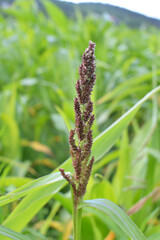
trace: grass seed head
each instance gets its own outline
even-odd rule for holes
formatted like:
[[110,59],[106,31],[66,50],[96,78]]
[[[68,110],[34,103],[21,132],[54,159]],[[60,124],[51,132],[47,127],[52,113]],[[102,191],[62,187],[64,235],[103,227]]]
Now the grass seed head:
[[[95,44],[91,40],[88,47],[85,51],[82,56],[82,62],[79,68],[79,78],[77,81],[76,86],[77,96],[74,101],[75,121],[75,129],[71,130],[69,136],[69,141],[70,149],[72,160],[72,164],[74,168],[74,173],[71,177],[65,173],[64,169],[59,169],[62,175],[69,183],[72,186],[75,198],[76,199],[84,196],[91,172],[94,160],[94,156],[89,160],[91,154],[91,150],[93,142],[92,132],[91,128],[93,124],[94,120],[94,114],[92,114],[93,110],[93,103],[91,100],[91,95],[96,78],[95,71],[95,57],[94,53],[95,49]],[[77,140],[77,144],[76,142],[75,138]]]

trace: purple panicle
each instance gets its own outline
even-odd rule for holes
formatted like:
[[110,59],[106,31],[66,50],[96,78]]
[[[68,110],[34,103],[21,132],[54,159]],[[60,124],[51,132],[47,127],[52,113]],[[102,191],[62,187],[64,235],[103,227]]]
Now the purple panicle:
[[69,183],[72,187],[74,193],[75,199],[77,199],[84,196],[88,182],[91,172],[94,161],[94,156],[89,160],[91,154],[91,150],[93,142],[92,130],[91,130],[94,120],[94,114],[92,114],[93,110],[93,103],[91,100],[91,95],[96,78],[95,71],[95,57],[94,53],[95,49],[95,43],[90,41],[88,47],[85,51],[82,56],[82,62],[79,68],[79,78],[77,81],[76,86],[77,96],[74,101],[75,121],[75,129],[71,130],[69,135],[69,139],[70,151],[72,159],[72,164],[74,169],[74,173],[71,177],[65,173],[64,169],[59,169],[62,175]]

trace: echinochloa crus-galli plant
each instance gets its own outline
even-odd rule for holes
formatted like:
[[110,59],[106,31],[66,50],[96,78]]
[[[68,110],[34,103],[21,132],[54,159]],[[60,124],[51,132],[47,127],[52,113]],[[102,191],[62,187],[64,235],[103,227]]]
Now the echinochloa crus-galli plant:
[[91,157],[91,149],[93,141],[92,132],[91,128],[93,124],[94,120],[93,107],[93,103],[91,100],[91,95],[96,78],[95,71],[95,57],[94,53],[95,49],[95,43],[90,41],[88,47],[85,51],[82,56],[82,62],[79,68],[79,78],[76,84],[76,88],[77,96],[74,101],[75,121],[75,129],[71,130],[69,135],[69,139],[70,151],[72,159],[72,164],[74,168],[74,173],[71,175],[65,173],[64,169],[59,169],[63,177],[68,181],[71,186],[73,201],[73,209],[74,231],[74,240],[80,240],[80,235],[81,209],[78,209],[78,207],[81,203],[84,196],[91,172],[94,161],[94,156]]

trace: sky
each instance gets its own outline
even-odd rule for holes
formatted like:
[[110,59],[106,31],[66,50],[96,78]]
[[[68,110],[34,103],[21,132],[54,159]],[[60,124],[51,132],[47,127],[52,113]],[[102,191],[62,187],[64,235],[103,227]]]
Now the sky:
[[86,0],[88,1],[82,0],[62,0],[65,1],[77,3],[84,2],[96,2],[107,3],[113,5],[114,5],[128,9],[132,11],[134,11],[145,15],[151,17],[155,18],[160,19],[160,0]]

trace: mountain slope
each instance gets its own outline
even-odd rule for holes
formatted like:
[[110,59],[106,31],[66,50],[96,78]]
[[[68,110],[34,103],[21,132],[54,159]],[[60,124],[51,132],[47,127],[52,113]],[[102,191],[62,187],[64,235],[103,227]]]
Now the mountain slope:
[[[109,4],[95,3],[82,3],[76,4],[69,2],[62,1],[56,0],[50,0],[60,8],[61,8],[64,13],[69,17],[75,17],[75,10],[78,9],[81,11],[84,16],[88,14],[89,13],[94,13],[98,15],[101,15],[106,13],[110,14],[116,23],[124,23],[131,27],[135,27],[135,28],[139,27],[143,25],[148,26],[154,26],[158,28],[160,28],[160,20],[153,18],[148,17],[138,13],[122,8],[114,6]],[[5,4],[10,4],[15,1],[13,0],[0,0],[0,5]],[[47,1],[45,0],[34,0],[36,1],[43,4],[43,1]]]
[[[74,16],[75,12],[75,8],[77,8],[81,10],[84,15],[88,14],[89,13],[94,13],[102,15],[104,13],[108,13],[112,16],[118,21],[116,22],[124,23],[132,27],[138,27],[141,25],[153,25],[159,28],[160,28],[160,20],[148,17],[138,13],[122,8],[114,6],[109,4],[95,3],[82,3],[76,4],[69,2],[60,1],[56,0],[50,0],[58,6],[65,12],[67,16],[72,17]],[[41,1],[43,2],[45,0]]]

